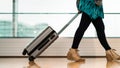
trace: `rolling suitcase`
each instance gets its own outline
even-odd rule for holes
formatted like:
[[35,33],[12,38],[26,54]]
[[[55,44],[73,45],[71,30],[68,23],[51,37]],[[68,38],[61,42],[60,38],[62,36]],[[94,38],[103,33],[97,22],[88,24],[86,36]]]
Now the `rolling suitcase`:
[[23,51],[22,54],[25,55],[27,54],[29,57],[29,61],[34,61],[34,59],[38,56],[49,46],[51,45],[49,44],[51,44],[58,38],[60,33],[62,33],[63,30],[76,18],[79,14],[79,12],[65,25],[57,34],[56,31],[49,26],[41,33],[36,37],[34,38],[32,42],[31,41]]

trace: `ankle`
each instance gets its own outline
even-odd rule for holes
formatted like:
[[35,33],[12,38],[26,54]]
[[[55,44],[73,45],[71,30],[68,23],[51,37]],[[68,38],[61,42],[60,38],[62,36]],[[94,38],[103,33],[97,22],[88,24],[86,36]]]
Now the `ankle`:
[[105,51],[113,50],[110,48],[109,49],[105,49]]

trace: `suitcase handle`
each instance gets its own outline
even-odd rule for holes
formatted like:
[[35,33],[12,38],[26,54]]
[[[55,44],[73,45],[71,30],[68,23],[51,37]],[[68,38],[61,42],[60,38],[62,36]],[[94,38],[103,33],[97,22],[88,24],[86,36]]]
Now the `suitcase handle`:
[[66,27],[70,25],[73,21],[80,13],[79,11],[76,15],[75,13],[75,15],[63,28],[58,32],[58,36],[59,35],[64,31]]

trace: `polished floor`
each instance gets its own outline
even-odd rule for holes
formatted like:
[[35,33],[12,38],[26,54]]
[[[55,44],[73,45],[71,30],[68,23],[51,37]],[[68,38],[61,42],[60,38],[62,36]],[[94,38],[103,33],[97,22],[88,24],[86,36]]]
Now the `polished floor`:
[[120,62],[115,61],[109,62],[107,62],[105,58],[84,58],[86,59],[85,61],[77,62],[70,61],[65,58],[38,58],[34,61],[36,62],[28,62],[27,58],[0,58],[0,68],[120,68]]

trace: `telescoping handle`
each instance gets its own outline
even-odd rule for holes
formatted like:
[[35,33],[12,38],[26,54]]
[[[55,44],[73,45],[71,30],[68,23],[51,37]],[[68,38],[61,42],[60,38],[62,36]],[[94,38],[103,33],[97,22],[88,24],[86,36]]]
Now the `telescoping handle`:
[[75,13],[75,15],[63,28],[58,32],[58,36],[59,35],[64,31],[66,27],[70,25],[73,21],[80,13],[79,11],[76,15]]

